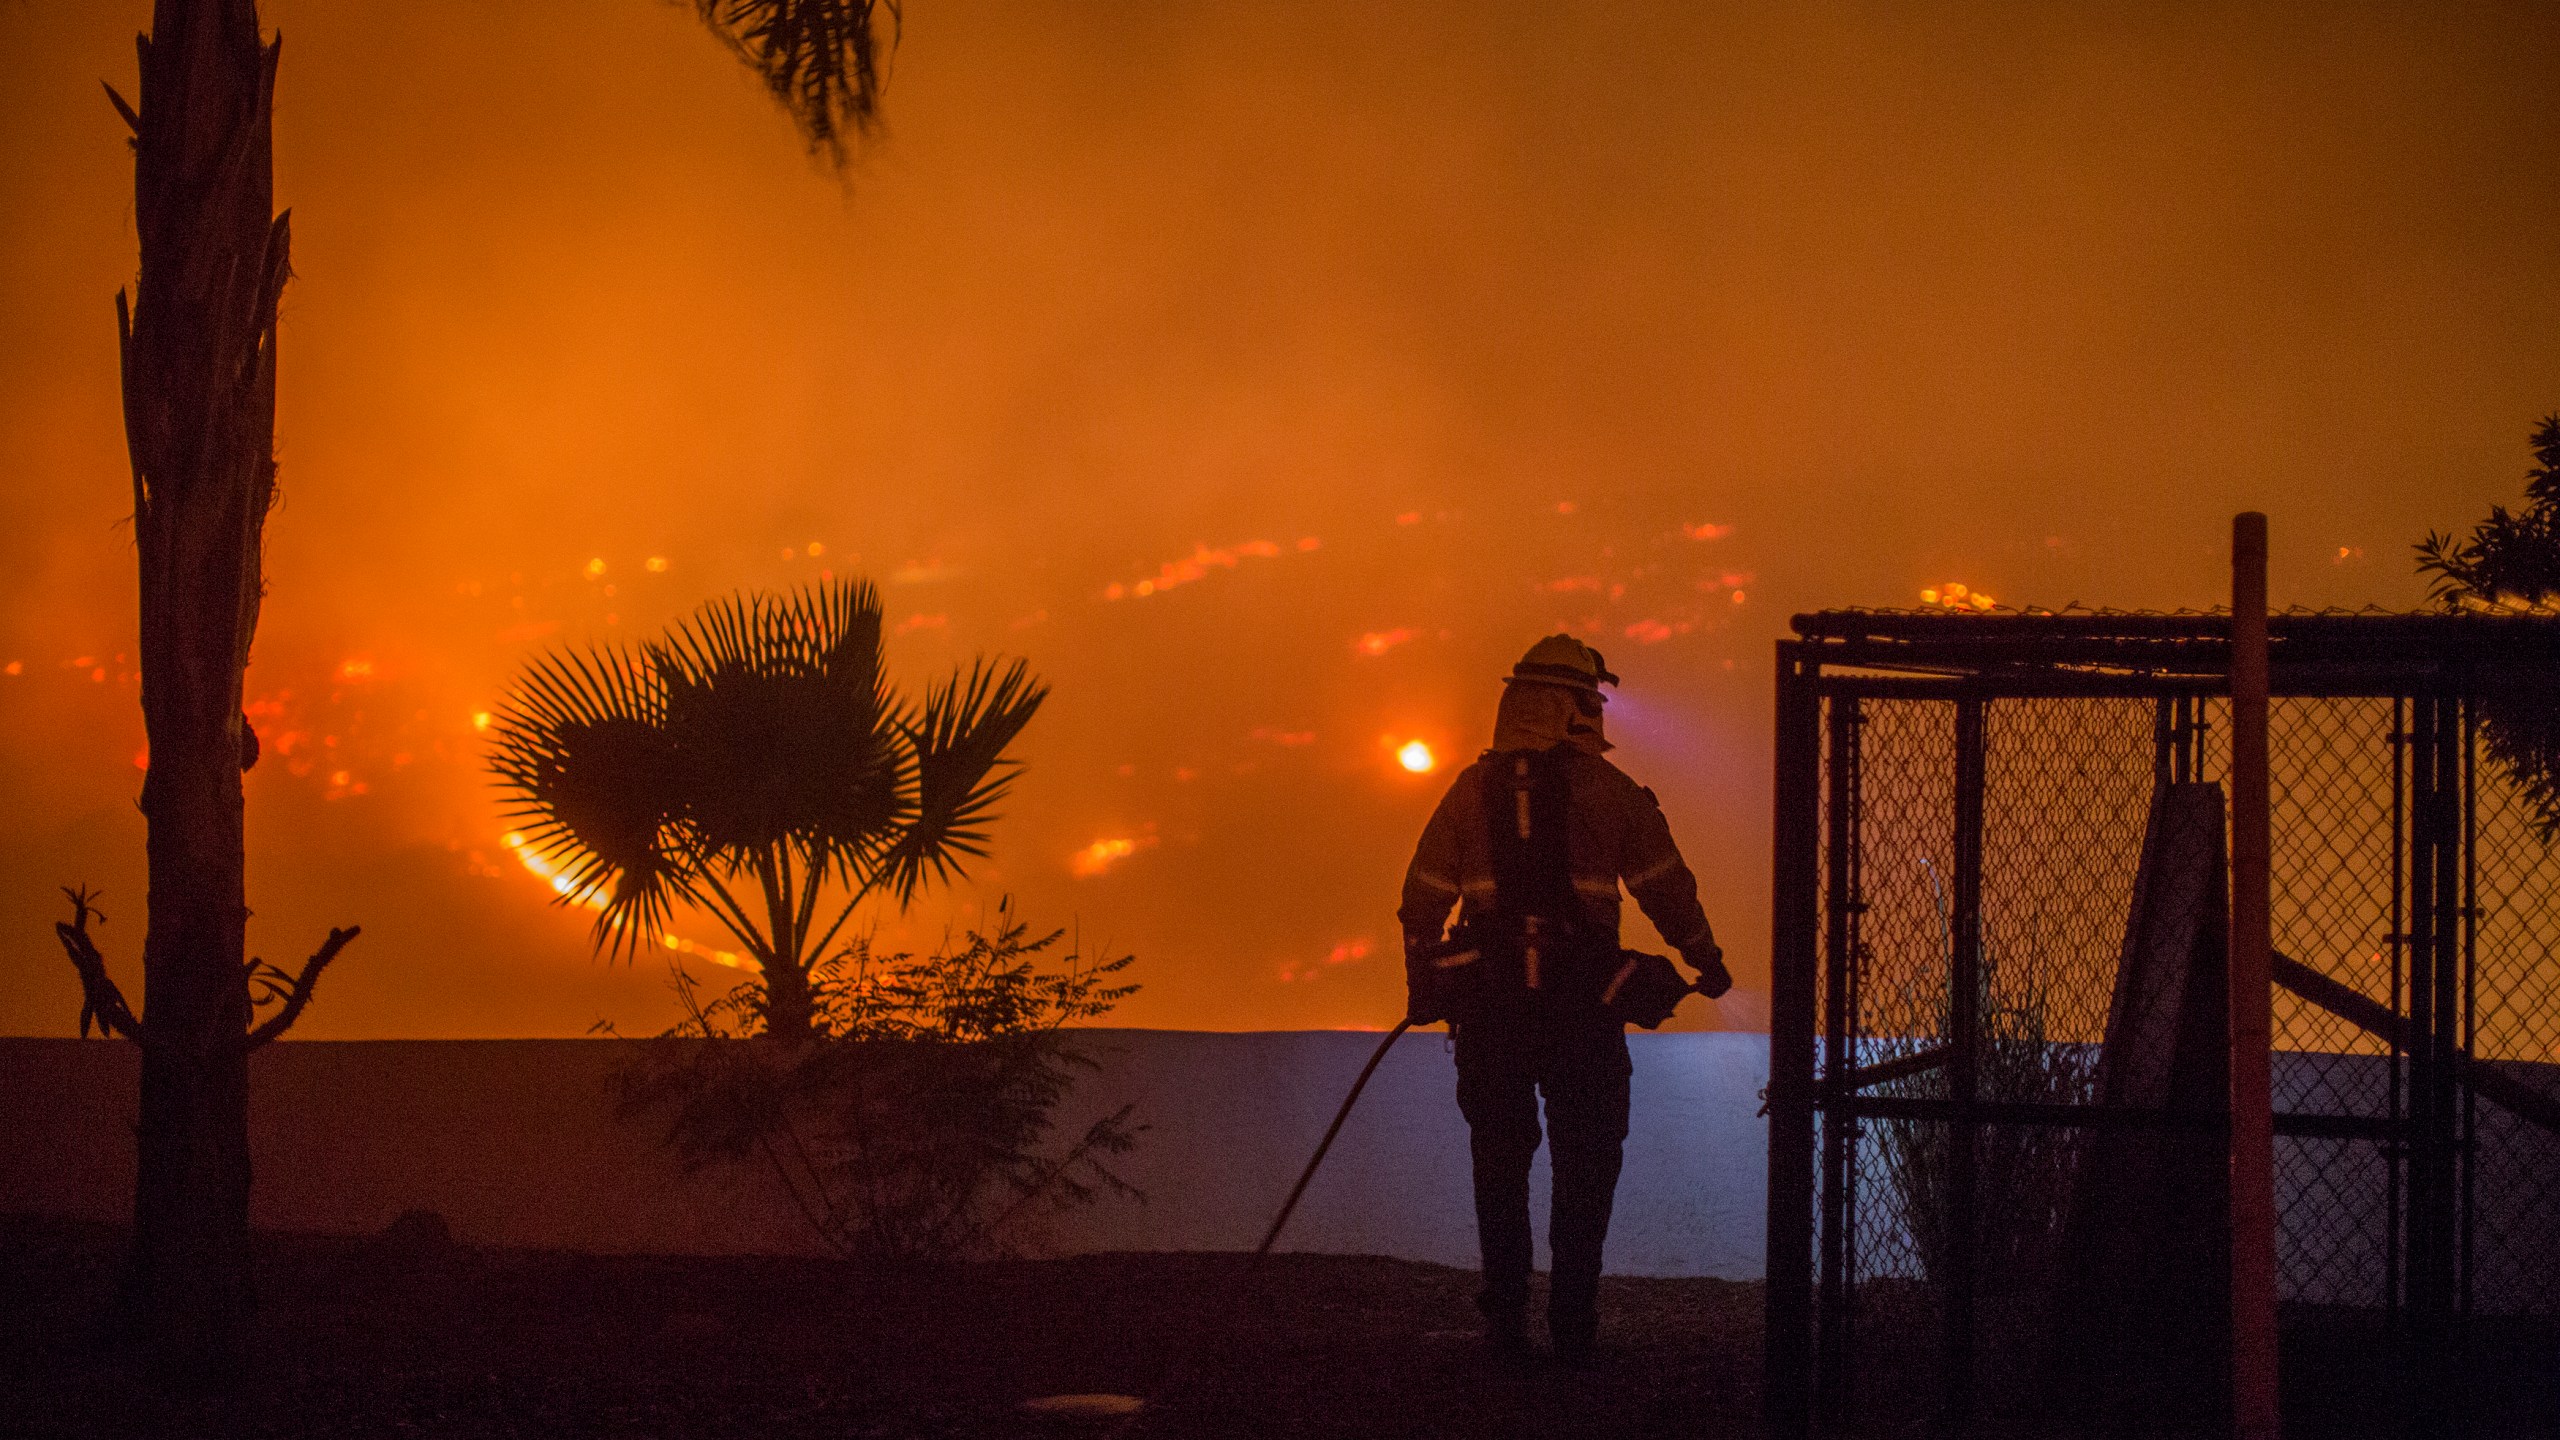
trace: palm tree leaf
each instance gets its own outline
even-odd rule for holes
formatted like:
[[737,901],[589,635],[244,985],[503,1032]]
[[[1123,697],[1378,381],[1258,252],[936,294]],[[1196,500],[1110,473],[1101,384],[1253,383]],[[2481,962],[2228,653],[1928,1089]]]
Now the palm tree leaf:
[[812,152],[826,155],[839,171],[846,165],[852,143],[877,128],[879,99],[886,83],[885,61],[895,49],[902,25],[898,0],[692,0],[700,19],[762,80],[774,100],[788,112]]
[[880,654],[880,604],[868,583],[832,581],[779,596],[736,597],[707,604],[650,650],[650,657],[666,697],[666,728],[672,739],[686,824],[705,850],[735,871],[780,846],[793,845],[824,866],[865,865],[884,847],[906,811],[907,770],[899,701],[888,686]]
[[1029,674],[1026,662],[1016,660],[1001,668],[984,659],[974,663],[964,679],[958,672],[928,691],[919,715],[904,728],[915,756],[916,784],[913,816],[896,845],[883,857],[881,877],[903,906],[929,876],[938,882],[964,874],[964,858],[983,857],[996,810],[1020,767],[1003,755],[1046,699],[1048,687]]
[[613,954],[634,952],[664,930],[673,894],[685,886],[684,859],[666,831],[677,809],[669,739],[664,729],[662,693],[651,665],[629,652],[607,649],[549,654],[534,661],[491,717],[492,768],[503,793],[502,805],[526,852],[547,869],[560,903],[589,903],[604,896],[596,930],[596,947]]

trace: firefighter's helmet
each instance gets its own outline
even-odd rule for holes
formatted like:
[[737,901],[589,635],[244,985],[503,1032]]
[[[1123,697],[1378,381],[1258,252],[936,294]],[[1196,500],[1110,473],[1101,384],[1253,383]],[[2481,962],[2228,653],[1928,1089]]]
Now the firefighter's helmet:
[[1569,635],[1556,633],[1539,641],[1527,651],[1505,682],[1551,685],[1599,696],[1602,684],[1617,686],[1620,678],[1608,670],[1600,652]]

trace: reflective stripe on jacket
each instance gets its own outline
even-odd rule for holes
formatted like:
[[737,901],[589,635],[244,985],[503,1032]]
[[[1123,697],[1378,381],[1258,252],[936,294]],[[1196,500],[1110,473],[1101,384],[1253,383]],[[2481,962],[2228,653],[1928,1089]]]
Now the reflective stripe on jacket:
[[[1569,749],[1564,752],[1569,788],[1568,869],[1590,933],[1613,940],[1619,931],[1621,882],[1664,939],[1684,954],[1713,944],[1711,928],[1697,897],[1695,877],[1680,854],[1655,796],[1600,756]],[[1488,751],[1454,779],[1425,829],[1404,880],[1399,916],[1408,951],[1439,940],[1453,905],[1465,902],[1470,916],[1490,905],[1495,887],[1482,771],[1512,752]]]

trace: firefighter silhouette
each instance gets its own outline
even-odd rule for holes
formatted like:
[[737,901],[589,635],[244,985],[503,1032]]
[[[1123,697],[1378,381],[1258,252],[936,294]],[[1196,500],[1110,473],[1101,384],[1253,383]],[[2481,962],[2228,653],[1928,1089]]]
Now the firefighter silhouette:
[[[1524,1351],[1532,1249],[1527,1181],[1541,1134],[1538,1100],[1543,1093],[1552,1175],[1548,1334],[1560,1359],[1587,1358],[1596,1339],[1598,1278],[1628,1124],[1630,1067],[1624,1023],[1659,1023],[1688,985],[1663,959],[1623,955],[1619,947],[1620,884],[1699,976],[1695,988],[1713,998],[1731,986],[1696,887],[1655,798],[1605,758],[1603,685],[1617,685],[1599,652],[1564,634],[1539,640],[1506,678],[1492,747],[1456,777],[1425,828],[1404,881],[1401,905],[1412,1023],[1449,1022],[1454,1039],[1459,1106],[1469,1126],[1483,1277],[1478,1303],[1497,1347]],[[1631,978],[1658,992],[1640,999],[1629,988]]]

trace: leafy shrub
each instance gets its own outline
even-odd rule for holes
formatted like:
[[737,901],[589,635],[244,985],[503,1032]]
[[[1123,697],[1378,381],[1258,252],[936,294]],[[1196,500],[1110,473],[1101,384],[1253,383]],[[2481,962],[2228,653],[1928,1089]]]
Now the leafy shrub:
[[759,977],[707,999],[699,982],[678,967],[673,982],[686,1014],[618,1079],[624,1115],[663,1118],[666,1143],[690,1170],[763,1167],[829,1250],[849,1258],[901,1261],[973,1258],[1017,1251],[1038,1221],[1090,1203],[1106,1193],[1145,1198],[1110,1167],[1144,1132],[1125,1104],[1061,1147],[1050,1145],[1054,1109],[1094,1061],[1070,1041],[1065,1026],[1103,1016],[1138,987],[1111,983],[1132,958],[1088,960],[1072,948],[1054,956],[1064,931],[1033,937],[1006,901],[988,925],[929,955],[877,954],[860,939],[809,969],[814,1024],[803,1040],[765,1034],[766,997]]

